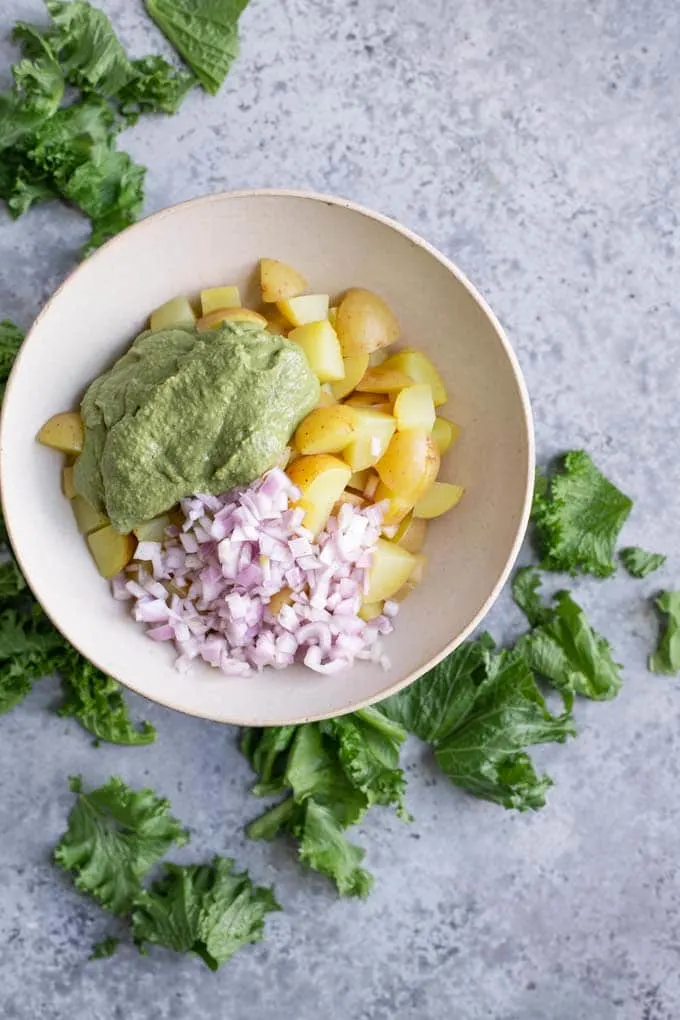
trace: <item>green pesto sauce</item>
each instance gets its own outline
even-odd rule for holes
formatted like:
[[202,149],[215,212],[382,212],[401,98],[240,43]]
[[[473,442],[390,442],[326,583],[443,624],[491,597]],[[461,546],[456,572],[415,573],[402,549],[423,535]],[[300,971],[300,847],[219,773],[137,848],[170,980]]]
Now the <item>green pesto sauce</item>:
[[197,493],[219,494],[237,485],[248,483],[276,464],[300,420],[318,403],[319,384],[299,346],[248,323],[227,323],[216,329],[198,333],[193,329],[181,327],[142,333],[111,369],[94,380],[80,405],[85,431],[84,449],[76,464],[74,478],[77,491],[96,508],[106,513],[117,530],[126,534],[137,525],[168,510],[182,498]]

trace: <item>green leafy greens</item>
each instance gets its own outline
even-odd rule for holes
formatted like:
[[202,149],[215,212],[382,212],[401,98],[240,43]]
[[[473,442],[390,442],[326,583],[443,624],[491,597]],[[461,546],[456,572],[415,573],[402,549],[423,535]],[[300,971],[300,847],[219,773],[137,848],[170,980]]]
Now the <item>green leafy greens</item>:
[[64,700],[57,710],[60,715],[74,718],[99,741],[129,746],[150,744],[155,740],[156,732],[149,722],[143,722],[139,728],[131,722],[119,684],[94,666],[70,646],[65,644],[59,656],[52,664],[53,670],[61,675]]
[[404,802],[405,779],[399,764],[400,747],[406,735],[404,729],[374,708],[368,708],[347,716],[306,725],[243,730],[242,748],[260,778],[253,791],[261,797],[285,793],[286,797],[247,826],[247,834],[254,839],[272,839],[281,834],[290,835],[298,844],[300,861],[334,881],[342,895],[365,896],[370,890],[373,877],[361,866],[365,851],[347,841],[345,830],[359,821],[372,805],[393,805],[401,817],[406,817]]
[[649,665],[650,670],[656,673],[667,675],[676,675],[680,670],[680,591],[663,591],[656,600],[656,604],[661,612],[668,615],[667,625],[656,651],[650,656]]
[[545,742],[562,742],[575,734],[568,696],[565,712],[558,716],[551,715],[536,685],[532,671],[523,656],[517,651],[494,652],[491,637],[484,635],[477,641],[463,644],[433,669],[409,687],[381,703],[380,709],[433,747],[437,763],[452,782],[479,797],[519,810],[535,809],[544,805],[546,792],[552,782],[548,776],[537,774],[525,747]]
[[[118,683],[98,670],[71,647],[53,626],[27,587],[20,570],[11,554],[3,519],[0,513],[0,552],[5,558],[0,564],[0,714],[9,711],[30,692],[33,682],[48,674],[60,673],[65,700],[58,710],[61,715],[73,717],[99,740],[126,745],[148,744],[156,738],[155,729],[146,721],[139,729],[132,724]],[[0,396],[23,338],[22,332],[9,321],[0,322]]]
[[264,934],[264,920],[267,914],[281,909],[271,888],[254,887],[247,873],[233,872],[234,861],[216,856],[211,865],[197,865],[181,866],[170,863],[164,865],[165,874],[148,890],[144,889],[136,897],[132,914],[132,929],[135,942],[143,950],[145,943],[159,945],[178,952],[193,952],[200,956],[211,970],[216,970],[244,946],[260,941]]
[[89,957],[90,961],[109,958],[115,953],[120,943],[120,938],[109,936],[103,939],[94,946]]
[[[142,113],[175,113],[196,81],[195,75],[174,67],[157,54],[130,61],[107,16],[84,0],[45,0],[52,22],[44,28],[19,21],[12,35],[23,57],[13,68],[14,87],[0,96],[0,198],[7,203],[11,216],[18,217],[36,203],[58,196],[78,207],[92,221],[91,250],[135,221],[142,210],[145,169],[115,147],[118,132]],[[80,90],[80,97],[68,105],[63,105],[65,85]]]
[[639,547],[627,547],[619,551],[620,558],[625,568],[630,575],[638,579],[644,578],[665,564],[667,557],[662,554],[648,552]]
[[[240,948],[263,939],[265,915],[280,908],[270,888],[254,887],[247,873],[234,873],[234,861],[216,856],[211,865],[190,865],[164,864],[164,874],[148,888],[142,884],[152,867],[173,847],[188,843],[188,833],[170,813],[170,804],[149,789],[134,791],[115,776],[100,788],[84,793],[80,778],[72,779],[70,785],[77,798],[69,817],[68,828],[54,851],[55,861],[72,874],[77,888],[95,899],[105,910],[130,921],[134,941],[143,953],[148,942],[177,952],[196,952],[213,971],[229,960]],[[114,954],[121,939],[109,935],[93,947],[90,960],[106,958]]]
[[588,454],[583,451],[572,451],[565,456],[561,470],[548,482],[540,475],[536,489],[532,517],[535,524],[544,567],[558,571],[589,573],[602,578],[610,576],[615,570],[613,557],[619,533],[632,508],[632,501],[617,489],[597,468]]
[[249,0],[145,0],[147,11],[167,38],[209,93],[214,95],[218,91],[238,54],[238,21]]
[[169,812],[169,802],[148,789],[135,792],[115,776],[105,785],[88,793],[83,792],[80,778],[71,779],[70,788],[78,797],[69,817],[68,828],[55,850],[54,855],[58,864],[73,874],[76,887],[81,891],[90,894],[106,909],[119,916],[129,912],[142,887],[141,880],[151,868],[174,844],[181,846],[188,842],[188,835],[181,825]]
[[61,676],[65,699],[58,710],[60,714],[73,717],[98,740],[125,745],[147,744],[155,740],[155,730],[148,722],[137,728],[131,721],[118,683],[98,670],[77,652],[54,627],[28,589],[18,567],[7,551],[8,558],[0,564],[0,714],[9,711],[29,693],[35,681],[46,675],[56,673]]
[[539,596],[540,580],[538,572],[532,568],[522,568],[513,580],[513,595],[517,603],[524,611],[533,627],[532,631],[519,639],[515,647],[524,657],[531,668],[561,691],[579,694],[595,700],[610,700],[617,695],[621,687],[620,666],[613,660],[609,644],[605,638],[592,629],[583,611],[566,590],[556,593],[553,607],[544,606]]
[[2,320],[0,324],[0,404],[4,396],[5,386],[15,358],[24,339],[24,334],[15,324],[8,320]]

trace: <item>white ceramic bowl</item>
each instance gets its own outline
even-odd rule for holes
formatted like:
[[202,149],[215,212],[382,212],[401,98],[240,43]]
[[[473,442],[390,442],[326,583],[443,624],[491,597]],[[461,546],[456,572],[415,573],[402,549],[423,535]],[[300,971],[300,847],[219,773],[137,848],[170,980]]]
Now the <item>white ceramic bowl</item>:
[[[78,267],[49,301],[26,338],[6,390],[0,436],[0,476],[4,509],[12,544],[30,586],[57,627],[88,658],[131,689],[166,706],[219,721],[250,725],[270,725],[306,721],[341,714],[381,699],[417,678],[467,637],[487,613],[508,576],[525,531],[532,493],[534,453],[530,407],[518,363],[495,316],[461,272],[430,245],[393,221],[341,199],[284,191],[252,191],[208,196],[166,209],[127,229]],[[466,486],[460,507],[432,523],[426,546],[429,562],[424,584],[402,605],[395,632],[386,642],[392,668],[361,664],[338,676],[319,676],[300,665],[247,678],[228,678],[200,663],[187,676],[176,673],[172,648],[149,641],[97,572],[60,488],[61,456],[34,441],[39,428],[53,413],[76,407],[86,386],[121,354],[144,325],[150,311],[174,295],[224,283],[238,283],[251,301],[256,299],[254,268],[262,255],[284,259],[303,270],[315,291],[337,294],[352,284],[374,289],[392,305],[402,324],[404,341],[425,351],[441,370],[451,398],[444,412],[463,427],[462,437],[445,457],[442,477]]]

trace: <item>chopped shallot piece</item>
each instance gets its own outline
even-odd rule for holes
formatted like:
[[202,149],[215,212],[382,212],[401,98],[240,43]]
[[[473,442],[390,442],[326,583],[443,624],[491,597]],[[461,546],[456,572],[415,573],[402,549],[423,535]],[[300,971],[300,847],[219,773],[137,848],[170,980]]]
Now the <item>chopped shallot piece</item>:
[[[392,631],[398,603],[387,601],[380,616],[368,624],[358,616],[376,544],[381,534],[383,511],[381,505],[359,508],[345,502],[316,539],[303,525],[304,511],[290,504],[301,495],[281,469],[275,468],[251,485],[219,496],[199,495],[180,501],[184,524],[167,530],[164,542],[140,542],[132,565],[111,581],[115,599],[132,599],[134,619],[148,625],[147,635],[156,642],[172,642],[177,652],[177,670],[185,673],[198,658],[229,675],[245,675],[268,666],[280,670],[299,661],[318,673],[341,673],[359,659],[387,665],[380,638]],[[269,610],[269,602],[285,588],[287,595]]]

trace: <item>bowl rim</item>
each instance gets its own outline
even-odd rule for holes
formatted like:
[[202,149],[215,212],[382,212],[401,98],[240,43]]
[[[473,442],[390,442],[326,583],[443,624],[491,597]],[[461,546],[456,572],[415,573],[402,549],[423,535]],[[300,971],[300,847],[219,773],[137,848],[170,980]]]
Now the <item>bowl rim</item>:
[[[373,694],[345,707],[342,711],[320,712],[301,717],[293,726],[353,712],[379,702],[410,685],[438,664],[465,641],[478,626],[496,602],[507,581],[520,551],[528,525],[533,497],[535,470],[535,437],[533,416],[527,387],[519,361],[502,325],[484,297],[456,264],[433,245],[409,228],[388,216],[344,197],[303,189],[269,188],[252,188],[214,192],[181,201],[150,213],[121,231],[72,269],[46,302],[27,331],[7,380],[0,418],[0,438],[4,434],[7,399],[19,370],[24,352],[36,327],[49,312],[52,304],[83,268],[93,260],[101,258],[124,238],[145,229],[148,224],[175,214],[180,209],[220,202],[253,198],[293,198],[344,208],[373,220],[396,231],[416,246],[422,248],[452,274],[482,310],[495,330],[510,365],[519,396],[527,442],[527,485],[520,517],[504,567],[490,592],[466,626],[438,653],[416,669]],[[118,676],[113,676],[120,684],[148,701],[187,715],[229,725],[248,725],[241,719],[216,718],[208,712],[175,704],[160,693],[158,699]],[[4,487],[1,483],[4,472],[3,445],[0,441],[0,499],[11,551],[23,573],[28,586],[55,628],[83,655],[77,643],[64,633],[42,603],[29,578],[25,573],[21,556],[13,547],[11,522],[5,514]],[[105,674],[113,675],[90,656],[84,656]],[[259,725],[278,726],[280,722],[273,720]]]

